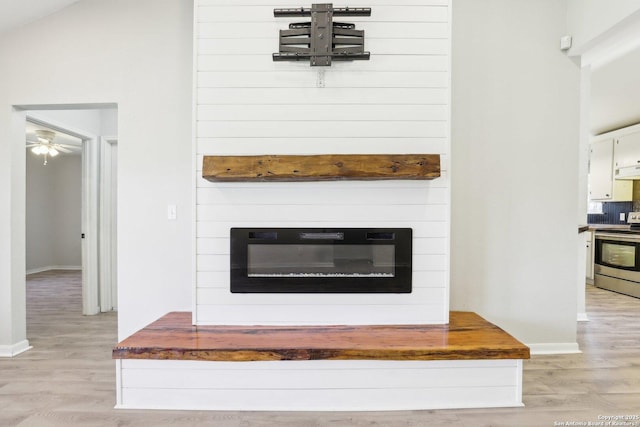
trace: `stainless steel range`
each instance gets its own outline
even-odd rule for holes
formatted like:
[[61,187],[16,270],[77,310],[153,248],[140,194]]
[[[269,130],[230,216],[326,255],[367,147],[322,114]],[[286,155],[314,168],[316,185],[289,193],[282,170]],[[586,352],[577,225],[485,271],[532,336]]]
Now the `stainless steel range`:
[[640,212],[631,212],[628,217],[629,228],[623,229],[597,229],[594,235],[595,239],[595,267],[594,282],[595,286],[635,297],[640,298]]

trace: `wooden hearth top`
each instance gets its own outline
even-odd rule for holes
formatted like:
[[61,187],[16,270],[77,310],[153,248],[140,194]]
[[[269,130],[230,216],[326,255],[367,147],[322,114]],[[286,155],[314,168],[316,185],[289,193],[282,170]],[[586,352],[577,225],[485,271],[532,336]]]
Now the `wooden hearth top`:
[[452,311],[450,315],[450,324],[444,325],[284,326],[193,326],[191,312],[171,312],[119,343],[113,350],[113,359],[160,359],[230,361],[317,360],[458,360],[481,359],[526,359],[530,357],[529,348],[498,327],[474,313]]

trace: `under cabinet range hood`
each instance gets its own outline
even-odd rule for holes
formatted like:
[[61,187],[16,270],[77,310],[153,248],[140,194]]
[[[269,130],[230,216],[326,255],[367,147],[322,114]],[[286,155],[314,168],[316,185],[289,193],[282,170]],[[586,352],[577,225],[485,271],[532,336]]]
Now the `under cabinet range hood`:
[[614,178],[621,180],[640,180],[640,164],[636,165],[618,168],[614,170]]

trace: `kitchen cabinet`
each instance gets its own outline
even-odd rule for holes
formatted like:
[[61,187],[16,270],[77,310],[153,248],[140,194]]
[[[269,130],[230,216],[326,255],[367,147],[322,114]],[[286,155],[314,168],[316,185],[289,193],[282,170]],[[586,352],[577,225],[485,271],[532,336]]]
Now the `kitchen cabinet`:
[[640,132],[635,132],[633,133],[625,134],[615,139],[614,152],[614,162],[615,168],[617,168],[640,165]]
[[633,181],[614,180],[614,145],[615,139],[612,137],[604,137],[591,142],[590,151],[589,177],[588,181],[589,189],[589,199],[593,201],[632,201],[633,195]]
[[613,182],[613,150],[614,138],[608,138],[600,141],[592,142],[590,150],[589,179],[589,198],[592,200],[606,200],[611,199],[613,194],[612,190]]

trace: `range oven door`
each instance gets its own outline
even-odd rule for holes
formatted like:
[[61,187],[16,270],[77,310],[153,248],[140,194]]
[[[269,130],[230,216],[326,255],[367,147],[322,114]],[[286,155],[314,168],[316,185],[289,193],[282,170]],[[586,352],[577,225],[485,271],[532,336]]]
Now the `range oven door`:
[[640,298],[640,234],[625,234],[601,233],[595,232],[595,248],[594,285],[597,287]]
[[640,242],[636,240],[632,240],[622,237],[618,237],[596,236],[596,255],[595,262],[600,265],[627,270],[636,271],[640,271],[640,252],[638,249]]
[[618,235],[610,233],[604,234],[595,233],[595,261],[596,273],[602,274],[613,277],[618,277],[627,280],[640,281],[640,235],[631,236],[622,234]]

